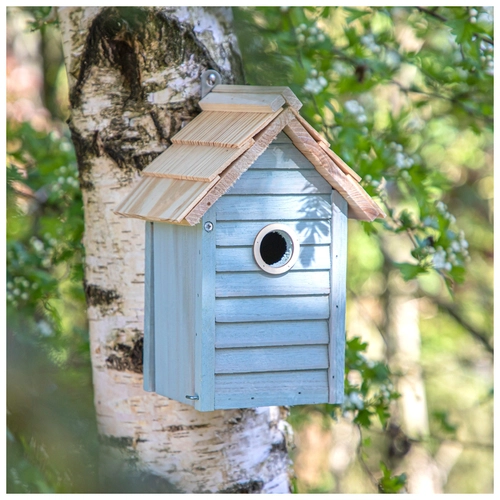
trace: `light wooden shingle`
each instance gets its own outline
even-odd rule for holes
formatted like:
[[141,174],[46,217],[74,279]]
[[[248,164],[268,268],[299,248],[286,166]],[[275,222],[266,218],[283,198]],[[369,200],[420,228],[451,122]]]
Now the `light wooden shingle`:
[[249,139],[241,148],[226,148],[210,146],[195,146],[180,144],[174,144],[152,162],[143,172],[144,176],[191,180],[206,182],[212,181],[218,174],[224,170],[254,143],[253,139]]
[[215,93],[211,92],[198,103],[203,111],[245,112],[273,113],[280,109],[285,103],[285,99],[279,94],[254,94],[250,93],[246,94],[238,93]]
[[256,94],[280,94],[284,98],[288,105],[298,111],[302,106],[301,102],[289,87],[283,86],[259,86],[237,85],[226,85],[222,84],[214,87],[211,93],[238,93],[245,94],[249,93]]
[[204,111],[172,138],[172,143],[177,144],[182,144],[239,148],[243,146],[247,141],[255,135],[274,119],[283,110],[281,109],[274,113],[239,113],[208,111]]
[[155,221],[181,222],[185,216],[204,196],[220,177],[216,177],[211,183],[162,178],[144,177],[124,201],[120,205],[114,212],[121,215]]
[[255,161],[267,148],[277,135],[292,118],[293,120],[293,115],[290,109],[285,109],[281,114],[277,115],[275,119],[263,130],[255,137],[255,144],[244,153],[221,174],[220,180],[201,201],[186,217],[186,221],[192,225],[196,224],[207,210],[220,198]]

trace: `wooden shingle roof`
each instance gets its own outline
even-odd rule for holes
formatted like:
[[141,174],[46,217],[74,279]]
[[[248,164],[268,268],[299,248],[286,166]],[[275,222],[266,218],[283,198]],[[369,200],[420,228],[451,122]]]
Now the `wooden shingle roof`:
[[268,87],[217,85],[199,104],[203,111],[172,138],[172,145],[143,170],[141,179],[114,212],[120,215],[148,220],[191,225],[197,224],[209,208],[223,195],[266,149],[282,130],[333,188],[347,200],[350,218],[369,221],[386,216],[359,184],[360,178],[347,164],[330,149],[330,144],[297,113],[302,104],[288,87]]

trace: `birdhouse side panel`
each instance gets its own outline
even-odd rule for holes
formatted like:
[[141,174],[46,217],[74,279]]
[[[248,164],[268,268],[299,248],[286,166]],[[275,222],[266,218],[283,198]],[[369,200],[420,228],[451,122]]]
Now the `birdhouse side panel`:
[[[313,404],[328,402],[329,339],[330,296],[331,188],[310,163],[285,137],[270,146],[215,206],[217,222],[216,237],[215,315],[215,409],[279,405]],[[288,271],[281,274],[271,274],[261,269],[254,257],[254,244],[257,234],[269,224],[282,223],[286,239],[289,232],[295,238],[299,250],[296,262]]]
[[154,223],[147,221],[145,228],[145,308],[144,331],[143,354],[143,386],[145,391],[155,391],[155,356],[154,305],[154,260],[153,249]]
[[[155,392],[181,402],[195,406],[197,401],[185,396],[195,396],[197,391],[196,382],[195,350],[197,328],[199,324],[201,311],[200,300],[202,293],[202,261],[201,257],[202,237],[201,227],[178,226],[165,223],[154,222],[152,234],[153,260],[153,298],[154,318],[151,323],[154,329],[154,358]],[[150,370],[147,365],[144,370]]]
[[332,191],[332,207],[331,230],[332,237],[331,252],[331,282],[329,332],[330,339],[329,348],[329,370],[328,375],[329,395],[328,402],[332,404],[342,404],[344,400],[345,347],[345,333],[346,289],[347,254],[348,218],[348,203],[337,191]]

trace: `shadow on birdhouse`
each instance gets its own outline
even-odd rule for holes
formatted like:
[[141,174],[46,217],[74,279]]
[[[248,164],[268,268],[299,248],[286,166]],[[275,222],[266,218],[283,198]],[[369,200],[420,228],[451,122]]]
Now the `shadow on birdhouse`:
[[369,221],[385,215],[359,184],[360,177],[331,150],[328,143],[298,113],[301,103],[289,88],[217,85],[199,104],[203,112],[172,138],[172,145],[143,171],[141,180],[116,210],[117,214],[146,220],[146,299],[144,353],[144,388],[190,405],[201,411],[276,405],[339,403],[343,402],[344,372],[347,236],[347,218]]

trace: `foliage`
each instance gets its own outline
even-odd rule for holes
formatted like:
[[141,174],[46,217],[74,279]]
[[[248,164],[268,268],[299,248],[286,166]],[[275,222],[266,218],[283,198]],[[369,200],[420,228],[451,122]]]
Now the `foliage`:
[[67,361],[72,348],[86,353],[88,346],[85,331],[68,321],[64,322],[61,313],[74,307],[79,308],[84,299],[83,288],[83,246],[81,241],[83,233],[82,201],[74,150],[68,137],[62,136],[55,131],[48,133],[35,131],[29,123],[8,123],[7,180],[7,293],[8,315],[22,308],[24,322],[36,322],[30,327],[37,332],[36,342],[42,340],[41,345],[50,350],[53,357],[62,363]]
[[[434,146],[454,139],[442,134],[452,125],[462,131],[470,129],[479,135],[486,129],[492,130],[492,9],[446,8],[446,17],[434,10],[410,8],[336,8],[330,7],[266,8],[240,10],[244,55],[251,83],[288,82],[305,104],[301,111],[330,141],[339,155],[349,164],[356,166],[365,190],[384,204],[387,215],[386,221],[373,224],[368,230],[376,233],[382,226],[386,231],[406,233],[412,242],[411,261],[399,266],[406,280],[433,269],[437,270],[450,286],[463,281],[465,263],[469,260],[468,243],[443,199],[451,187],[451,181],[428,153]],[[398,112],[380,106],[382,86],[399,95]],[[264,54],[265,63],[252,55],[257,53]],[[272,67],[279,68],[280,76]]]
[[383,493],[399,493],[405,485],[406,481],[406,476],[404,473],[397,476],[393,476],[392,473],[383,462],[380,462],[380,467],[383,473],[383,477],[380,479],[379,486],[379,491]]
[[94,488],[97,437],[93,413],[88,336],[84,311],[83,272],[83,213],[74,150],[68,137],[55,131],[36,131],[30,124],[10,121],[7,126],[7,286],[8,348],[8,432],[7,436],[8,470],[7,479],[8,491],[20,493],[90,491]]
[[[304,104],[301,112],[329,141],[336,152],[362,177],[361,186],[385,208],[386,220],[361,224],[368,238],[352,252],[356,269],[350,266],[349,277],[353,297],[362,292],[361,284],[375,281],[397,269],[403,279],[418,284],[418,294],[438,303],[439,315],[451,314],[456,323],[448,328],[451,337],[458,330],[471,333],[490,350],[491,340],[491,269],[487,269],[492,249],[491,226],[491,157],[493,118],[493,12],[491,7],[275,7],[235,9],[236,27],[249,84],[290,86]],[[348,341],[346,352],[346,397],[341,409],[323,405],[310,409],[293,409],[291,422],[297,429],[306,422],[309,414],[319,411],[332,417],[345,413],[352,415],[353,421],[370,434],[377,423],[384,428],[390,417],[391,401],[397,399],[386,364],[366,359],[367,344],[355,337]],[[397,490],[405,482],[401,476],[394,477],[381,462],[382,490]],[[440,404],[433,414],[442,429],[451,432],[448,415]],[[424,338],[426,354],[428,342],[436,342],[443,331],[426,322],[429,336]],[[372,259],[365,245],[380,248],[381,259]],[[351,248],[362,238],[351,228]],[[383,330],[387,325],[382,322],[376,326],[386,341]],[[442,282],[451,293],[447,298],[441,291]],[[481,313],[471,306],[471,299],[481,307]],[[455,344],[439,352],[458,350]],[[476,266],[467,268],[472,256]],[[380,296],[386,292],[373,285]],[[450,306],[450,298],[456,302],[457,307]]]

